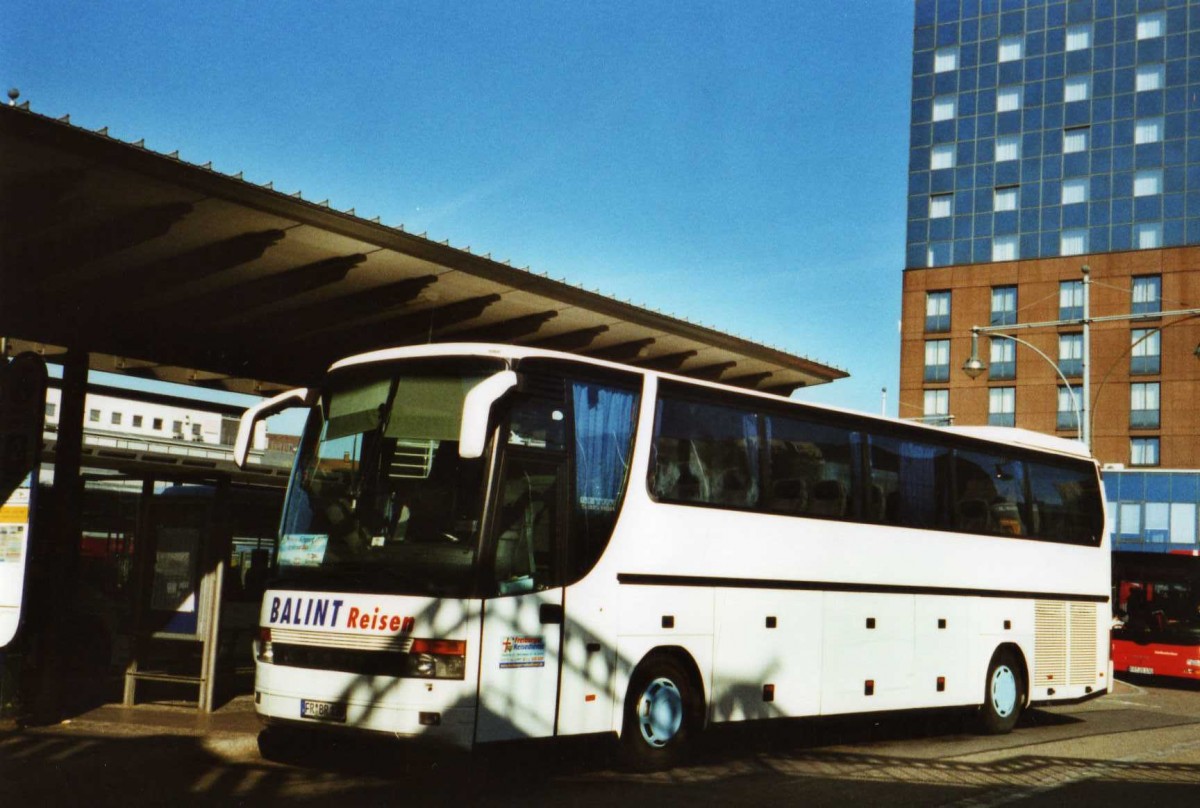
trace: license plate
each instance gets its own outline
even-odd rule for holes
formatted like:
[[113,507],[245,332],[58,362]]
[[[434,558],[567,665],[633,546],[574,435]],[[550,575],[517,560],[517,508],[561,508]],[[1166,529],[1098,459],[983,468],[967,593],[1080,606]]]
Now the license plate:
[[346,722],[346,705],[322,701],[306,700],[301,700],[300,707],[301,717],[327,721]]
[[1155,672],[1153,668],[1147,667],[1134,666],[1130,666],[1129,671],[1130,673],[1151,675]]

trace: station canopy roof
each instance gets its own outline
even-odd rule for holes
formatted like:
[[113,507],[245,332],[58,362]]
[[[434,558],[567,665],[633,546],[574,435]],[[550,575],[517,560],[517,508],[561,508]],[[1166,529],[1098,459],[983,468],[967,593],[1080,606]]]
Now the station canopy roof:
[[691,322],[637,306],[480,255],[257,184],[124,141],[31,112],[27,105],[0,107],[0,333],[16,349],[40,350],[51,360],[68,347],[90,353],[90,368],[238,392],[263,394],[314,383],[335,359],[372,349],[430,342],[498,342],[562,350],[785,395],[797,388],[844,378],[847,372]]

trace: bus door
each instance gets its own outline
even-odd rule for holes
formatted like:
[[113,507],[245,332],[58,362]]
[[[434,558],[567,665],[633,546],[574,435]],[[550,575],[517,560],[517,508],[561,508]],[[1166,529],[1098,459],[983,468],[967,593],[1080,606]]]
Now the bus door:
[[556,729],[564,608],[562,576],[569,484],[564,406],[552,399],[529,399],[515,407],[502,455],[491,520],[489,584],[495,594],[483,603],[482,641],[477,742],[554,736]]

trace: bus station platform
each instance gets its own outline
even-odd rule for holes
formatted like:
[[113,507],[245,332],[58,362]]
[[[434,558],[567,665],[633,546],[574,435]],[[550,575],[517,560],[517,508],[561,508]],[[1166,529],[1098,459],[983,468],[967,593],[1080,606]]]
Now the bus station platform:
[[105,704],[54,724],[22,727],[12,720],[0,720],[0,758],[7,742],[18,736],[48,739],[98,739],[103,738],[132,740],[165,736],[183,739],[190,738],[210,754],[230,762],[258,757],[257,739],[262,726],[254,711],[253,696],[248,694],[232,698],[210,713],[199,712],[193,703],[150,703],[127,707],[120,704]]

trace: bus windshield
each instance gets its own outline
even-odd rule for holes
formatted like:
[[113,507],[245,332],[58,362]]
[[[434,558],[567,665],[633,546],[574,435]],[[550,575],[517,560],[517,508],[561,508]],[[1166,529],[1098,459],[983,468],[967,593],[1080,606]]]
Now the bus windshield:
[[458,449],[464,396],[478,383],[503,367],[499,362],[472,360],[441,362],[422,362],[348,369],[332,376],[307,423],[282,522],[278,555],[278,585],[337,590],[466,597],[473,593],[480,540],[485,459],[460,459]]

